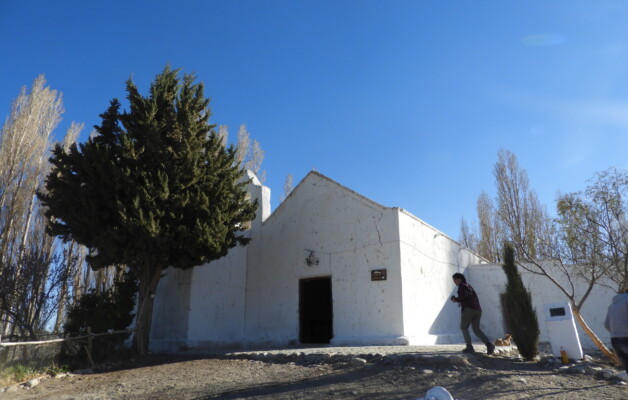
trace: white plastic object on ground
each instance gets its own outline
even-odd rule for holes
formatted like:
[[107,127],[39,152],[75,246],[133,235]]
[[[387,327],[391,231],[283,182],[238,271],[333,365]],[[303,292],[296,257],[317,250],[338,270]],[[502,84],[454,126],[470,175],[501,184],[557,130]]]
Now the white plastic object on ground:
[[453,396],[444,388],[440,386],[435,386],[427,391],[425,397],[420,399],[415,399],[418,400],[454,400]]

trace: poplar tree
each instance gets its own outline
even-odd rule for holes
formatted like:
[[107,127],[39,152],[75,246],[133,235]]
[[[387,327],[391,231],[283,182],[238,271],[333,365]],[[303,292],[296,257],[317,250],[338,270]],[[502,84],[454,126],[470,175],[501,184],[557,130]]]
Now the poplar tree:
[[151,85],[148,95],[142,96],[131,79],[126,84],[129,111],[121,111],[120,101],[113,99],[104,114],[100,126],[94,126],[97,132],[84,143],[71,146],[67,151],[59,146],[55,147],[50,160],[53,166],[46,182],[46,192],[38,194],[48,208],[49,232],[66,240],[73,239],[91,249],[86,259],[94,270],[114,264],[126,264],[139,278],[139,301],[136,319],[136,347],[143,354],[148,348],[154,295],[163,270],[168,267],[187,269],[225,256],[230,248],[249,242],[242,232],[246,222],[253,219],[256,206],[246,198],[244,172],[236,160],[234,147],[225,147],[210,121],[209,99],[204,96],[203,83],[194,83],[195,75],[187,74],[180,78],[179,71],[166,66]]
[[[47,160],[53,140],[53,133],[60,121],[63,113],[62,94],[46,85],[45,75],[39,75],[30,88],[24,87],[12,103],[9,114],[0,128],[0,334],[4,337],[19,337],[34,340],[38,332],[45,328],[57,309],[64,303],[69,286],[70,277],[75,264],[73,255],[44,233],[45,225],[43,212],[35,194],[42,187],[49,167]],[[80,132],[80,124],[73,124],[64,140],[73,140],[74,134]]]
[[[480,227],[480,240],[477,251],[482,256],[496,262],[500,259],[494,256],[504,253],[499,243],[509,242],[517,252],[520,268],[533,274],[546,277],[569,300],[575,320],[601,352],[614,363],[618,362],[616,356],[589,326],[580,311],[596,285],[606,286],[605,278],[614,281],[619,289],[628,278],[628,233],[627,224],[628,172],[613,168],[597,174],[591,185],[584,191],[559,196],[557,203],[558,218],[550,218],[535,192],[530,188],[526,170],[521,168],[514,153],[503,149],[498,152],[498,160],[493,170],[497,192],[496,207],[484,192],[478,200],[478,215]],[[587,284],[581,288],[575,285],[574,280],[581,280]]]
[[507,282],[505,296],[505,317],[507,326],[520,353],[527,360],[532,360],[538,354],[539,328],[536,313],[532,305],[531,295],[524,286],[519,272],[516,266],[514,256],[514,248],[509,244],[504,245],[504,263],[502,267],[507,277]]

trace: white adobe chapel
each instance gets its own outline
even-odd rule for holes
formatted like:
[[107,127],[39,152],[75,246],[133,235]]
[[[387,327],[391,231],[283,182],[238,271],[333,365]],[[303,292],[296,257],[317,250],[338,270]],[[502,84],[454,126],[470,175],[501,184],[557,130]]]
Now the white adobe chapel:
[[[464,342],[459,329],[459,308],[448,300],[456,288],[450,277],[457,272],[463,273],[478,293],[483,310],[482,328],[492,340],[505,334],[500,297],[505,288],[506,279],[501,266],[487,263],[479,256],[413,215],[400,208],[383,206],[312,170],[271,215],[270,208],[270,191],[250,172],[248,190],[252,199],[258,199],[259,209],[248,233],[252,240],[246,247],[234,247],[224,258],[187,270],[167,269],[157,288],[149,349],[156,352],[169,352],[187,349],[286,347],[303,344],[358,345],[425,345]],[[524,281],[531,291],[539,319],[542,342],[547,335],[542,305],[566,300],[545,277],[534,276],[521,271]],[[610,340],[602,325],[613,291],[597,287],[583,309],[584,316],[590,326],[608,344]],[[593,344],[580,332],[583,348]]]

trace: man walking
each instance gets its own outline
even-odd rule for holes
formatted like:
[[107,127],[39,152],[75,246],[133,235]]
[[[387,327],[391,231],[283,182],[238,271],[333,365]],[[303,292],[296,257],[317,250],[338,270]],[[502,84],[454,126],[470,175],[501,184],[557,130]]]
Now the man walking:
[[613,297],[611,304],[608,309],[604,325],[610,333],[611,339],[611,343],[618,357],[621,361],[625,371],[618,376],[623,380],[628,380],[628,287],[623,292],[618,294]]
[[495,347],[480,328],[480,321],[482,313],[478,297],[472,286],[467,283],[464,274],[457,273],[452,276],[454,282],[458,287],[457,296],[451,296],[451,301],[459,303],[461,310],[461,319],[460,328],[463,334],[466,343],[466,347],[462,353],[475,353],[468,329],[471,326],[476,336],[485,344],[489,355],[493,354]]

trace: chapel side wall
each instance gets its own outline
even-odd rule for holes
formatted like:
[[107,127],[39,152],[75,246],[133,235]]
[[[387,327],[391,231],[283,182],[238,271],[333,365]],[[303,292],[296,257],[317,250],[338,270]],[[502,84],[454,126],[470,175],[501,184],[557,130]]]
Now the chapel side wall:
[[405,335],[409,338],[412,345],[427,345],[449,343],[456,343],[455,338],[450,334],[459,331],[460,309],[449,300],[456,288],[451,278],[454,273],[463,271],[468,265],[480,263],[481,258],[428,224],[401,209],[399,227],[401,240],[400,245],[403,298],[403,314]]
[[211,348],[236,348],[241,346],[244,339],[244,318],[247,248],[238,246],[229,250],[228,255],[205,265],[194,267],[191,280],[189,316],[187,345],[196,349]]
[[[311,173],[304,179],[290,196],[262,227],[260,239],[251,243],[251,254],[247,279],[246,326],[247,343],[251,346],[270,345],[286,345],[299,343],[299,281],[306,278],[331,277],[333,309],[333,344],[353,343],[393,343],[402,332],[401,315],[401,287],[398,267],[398,237],[394,210],[384,208],[328,179]],[[372,269],[387,269],[388,277],[386,281],[372,282],[369,275]],[[311,266],[305,261],[309,258]]]
[[187,346],[188,320],[188,312],[190,304],[190,289],[192,274],[192,269],[184,270],[170,267],[163,271],[155,295],[153,307],[153,315],[149,343],[149,350],[153,352],[175,352]]
[[[500,299],[500,294],[505,292],[506,278],[501,266],[496,264],[488,265],[474,265],[469,268],[470,283],[478,291],[483,312],[482,317],[482,327],[491,339],[503,337],[506,332],[506,328],[503,319],[503,312]],[[539,325],[541,342],[549,340],[543,305],[568,301],[564,294],[545,276],[536,275],[519,268],[524,284],[531,294],[533,305],[537,314]],[[585,320],[589,326],[603,342],[610,346],[610,337],[603,325],[607,310],[616,291],[596,285],[584,304],[581,311]],[[579,336],[583,348],[592,349],[597,348],[576,322]],[[575,281],[577,299],[580,299],[587,286],[583,281]]]
[[[246,189],[250,200],[258,202],[258,208],[248,231],[243,234],[251,239],[248,245],[232,247],[226,256],[201,266],[194,267],[191,280],[189,318],[187,342],[188,346],[196,349],[213,348],[237,348],[242,347],[245,340],[245,314],[246,298],[247,264],[250,254],[255,254],[261,250],[250,245],[257,244],[263,222],[270,214],[270,189],[262,185],[252,171],[246,171],[246,178],[250,180]],[[250,257],[255,260],[255,255]]]
[[[226,256],[206,264],[194,267],[184,271],[168,267],[161,279],[156,293],[150,345],[154,351],[165,352],[172,352],[187,348],[203,349],[208,348],[241,347],[244,340],[244,326],[247,260],[250,251],[248,246],[237,246],[230,249]],[[254,220],[250,224],[248,231],[242,233],[254,243],[264,221],[270,215],[270,190],[261,184],[255,175],[247,170],[244,179],[249,180],[246,190],[251,201],[257,200],[258,206]]]

